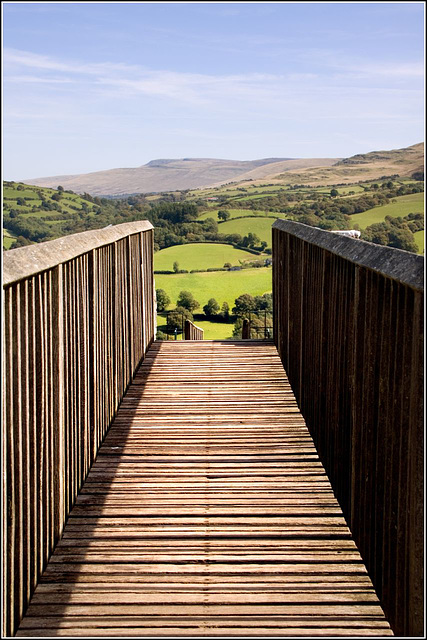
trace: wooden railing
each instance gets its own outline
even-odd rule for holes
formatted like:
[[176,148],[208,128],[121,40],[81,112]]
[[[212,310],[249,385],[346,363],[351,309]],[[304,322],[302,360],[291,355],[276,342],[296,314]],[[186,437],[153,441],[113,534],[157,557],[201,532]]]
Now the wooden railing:
[[423,636],[423,345],[423,258],[406,252],[340,236],[288,221],[277,221],[273,226],[273,285],[275,342],[301,409],[388,618],[396,635]]
[[198,327],[192,322],[187,319],[185,321],[185,327],[184,334],[185,340],[203,340],[204,336],[204,331],[202,328]]
[[61,534],[65,521],[127,387],[153,338],[155,329],[153,278],[153,231],[150,222],[142,221],[74,235],[37,245],[12,250],[4,254],[4,424],[3,447],[4,491],[3,500],[4,602],[3,635],[13,635],[48,559]]

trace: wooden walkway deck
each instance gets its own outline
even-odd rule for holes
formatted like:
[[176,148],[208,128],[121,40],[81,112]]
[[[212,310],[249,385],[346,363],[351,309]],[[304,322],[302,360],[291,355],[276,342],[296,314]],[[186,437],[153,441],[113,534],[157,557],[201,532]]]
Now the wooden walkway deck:
[[274,345],[260,342],[154,342],[124,400],[65,527],[65,531],[38,586],[17,636],[308,636],[387,636],[392,635],[298,408]]

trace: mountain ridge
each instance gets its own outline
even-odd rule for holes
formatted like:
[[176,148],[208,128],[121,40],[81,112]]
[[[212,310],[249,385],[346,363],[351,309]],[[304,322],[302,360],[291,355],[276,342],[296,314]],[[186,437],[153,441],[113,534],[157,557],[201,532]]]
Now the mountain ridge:
[[134,168],[118,168],[82,174],[61,175],[21,180],[25,184],[55,188],[59,185],[66,189],[79,193],[88,193],[94,196],[118,196],[133,193],[154,193],[212,187],[234,182],[254,181],[268,179],[276,181],[318,183],[323,180],[326,184],[345,182],[347,174],[354,180],[356,174],[359,180],[364,180],[363,172],[368,179],[390,174],[408,175],[412,172],[423,168],[424,143],[418,143],[409,147],[387,151],[374,151],[345,158],[266,158],[246,161],[209,158],[154,159],[145,164]]

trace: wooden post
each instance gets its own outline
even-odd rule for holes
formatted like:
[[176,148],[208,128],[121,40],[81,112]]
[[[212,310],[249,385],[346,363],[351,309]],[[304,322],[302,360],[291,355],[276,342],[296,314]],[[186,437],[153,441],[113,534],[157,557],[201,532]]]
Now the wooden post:
[[250,333],[251,335],[250,328],[250,324],[249,320],[245,318],[243,321],[242,332],[242,339],[250,339]]

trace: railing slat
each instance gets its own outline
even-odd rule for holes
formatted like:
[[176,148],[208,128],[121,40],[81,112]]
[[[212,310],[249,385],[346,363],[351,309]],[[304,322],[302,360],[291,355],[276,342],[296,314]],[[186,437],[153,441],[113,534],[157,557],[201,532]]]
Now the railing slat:
[[97,232],[87,232],[35,246],[25,247],[7,252],[4,257],[4,423],[5,427],[4,462],[4,559],[5,563],[3,635],[9,636],[15,633],[39,578],[62,532],[65,520],[83,483],[125,391],[154,337],[152,261],[152,225],[145,220]]
[[187,319],[185,320],[184,335],[185,340],[203,340],[204,330],[197,326],[192,322]]
[[424,261],[421,256],[348,238],[289,221],[277,221],[273,226],[273,276],[275,341],[299,404],[373,582],[394,631],[399,635],[422,635],[423,631],[423,560],[423,470],[422,461],[423,439],[422,385],[423,369],[423,287]]

